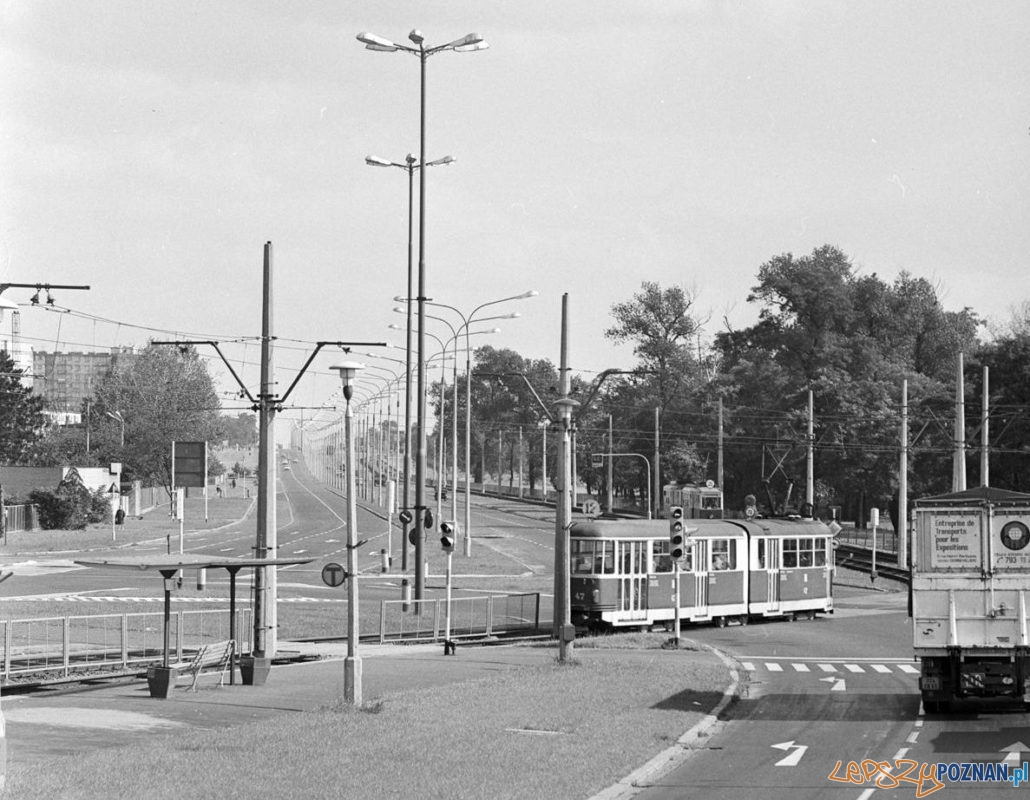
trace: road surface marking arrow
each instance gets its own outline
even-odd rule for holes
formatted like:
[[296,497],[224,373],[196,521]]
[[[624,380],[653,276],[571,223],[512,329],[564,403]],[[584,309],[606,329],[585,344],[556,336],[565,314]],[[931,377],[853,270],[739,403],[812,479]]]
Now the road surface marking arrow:
[[829,682],[833,684],[830,689],[830,691],[846,691],[846,687],[845,680],[842,678],[827,677],[819,680],[822,682]]
[[1009,762],[1019,764],[1022,752],[1030,751],[1029,747],[1021,741],[1019,741],[1000,750],[1006,754],[1002,763]]
[[790,741],[771,745],[774,749],[788,750],[792,749],[795,750],[774,764],[774,766],[797,766],[807,750],[809,746],[799,745],[795,744],[793,740]]

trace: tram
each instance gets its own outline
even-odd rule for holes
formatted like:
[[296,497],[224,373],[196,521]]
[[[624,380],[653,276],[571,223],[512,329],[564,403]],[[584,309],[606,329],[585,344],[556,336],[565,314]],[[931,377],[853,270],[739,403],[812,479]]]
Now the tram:
[[667,516],[668,509],[672,507],[683,507],[685,517],[693,519],[715,519],[723,517],[723,491],[710,480],[703,485],[691,484],[668,484],[663,487],[662,515]]
[[[793,517],[781,519],[695,519],[687,522],[686,558],[678,565],[681,622],[710,622],[723,627],[731,619],[745,625],[750,618],[798,617],[832,612],[833,533],[818,520]],[[574,523],[570,531],[570,582],[572,622],[580,629],[643,627],[674,620],[675,569],[670,554],[668,522],[633,520],[594,520]]]

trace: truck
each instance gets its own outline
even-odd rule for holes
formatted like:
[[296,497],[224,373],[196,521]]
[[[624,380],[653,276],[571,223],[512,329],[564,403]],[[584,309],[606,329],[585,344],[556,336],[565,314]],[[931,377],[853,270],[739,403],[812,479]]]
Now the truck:
[[910,603],[914,652],[921,665],[919,684],[924,710],[929,713],[946,712],[954,699],[972,697],[1008,697],[1030,709],[1030,642],[1027,613],[1030,584],[1030,494],[984,486],[921,499],[915,502],[911,558]]

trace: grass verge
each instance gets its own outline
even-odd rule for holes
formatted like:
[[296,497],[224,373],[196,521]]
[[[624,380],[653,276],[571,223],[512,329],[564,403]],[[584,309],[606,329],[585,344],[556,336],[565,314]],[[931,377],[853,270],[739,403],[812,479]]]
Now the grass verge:
[[151,737],[132,747],[88,752],[9,772],[7,796],[13,800],[146,797],[151,799],[192,797],[253,798],[556,798],[588,797],[628,774],[667,747],[714,706],[730,678],[724,666],[710,654],[684,651],[583,649],[572,664],[518,668],[493,677],[425,690],[396,693],[369,700],[361,712],[338,706],[224,730],[198,730]]

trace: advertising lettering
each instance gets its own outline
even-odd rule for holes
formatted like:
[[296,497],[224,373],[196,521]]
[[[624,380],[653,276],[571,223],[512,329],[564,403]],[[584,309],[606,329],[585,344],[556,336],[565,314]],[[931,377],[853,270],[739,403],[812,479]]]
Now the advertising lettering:
[[964,513],[960,515],[937,514],[929,519],[931,543],[932,567],[939,569],[959,569],[966,568],[973,569],[979,567],[980,545],[978,533],[978,516]]

